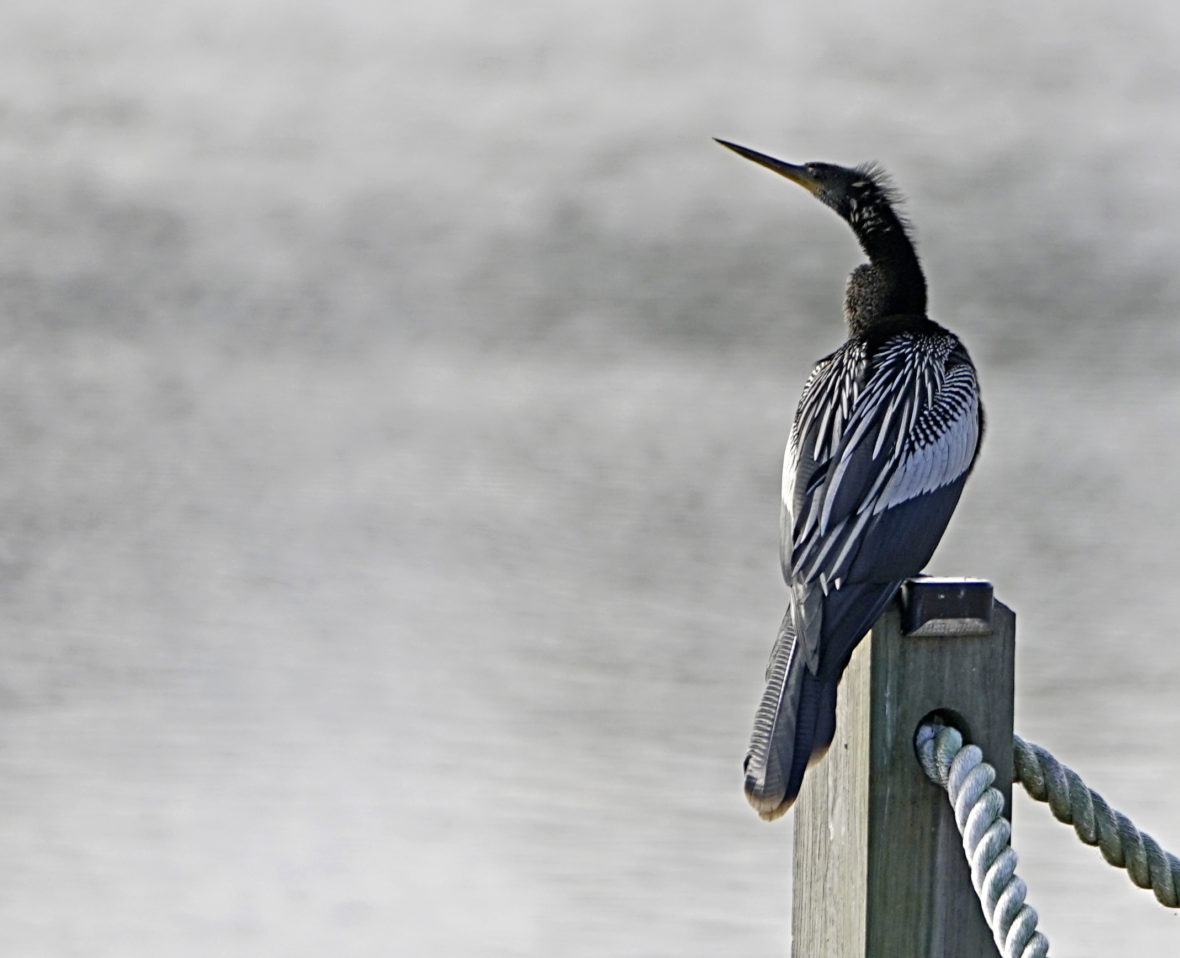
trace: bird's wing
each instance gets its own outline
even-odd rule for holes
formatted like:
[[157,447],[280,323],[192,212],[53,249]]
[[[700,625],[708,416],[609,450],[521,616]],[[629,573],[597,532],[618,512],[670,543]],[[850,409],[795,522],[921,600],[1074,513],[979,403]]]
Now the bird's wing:
[[783,521],[781,541],[784,576],[790,581],[795,560],[793,554],[797,537],[795,531],[818,497],[821,501],[832,459],[837,453],[863,386],[866,370],[866,351],[863,344],[850,342],[836,352],[818,362],[804,386],[784,456],[782,497]]
[[[903,331],[892,336],[869,357],[863,343],[851,344],[819,364],[805,389],[793,429],[784,478],[783,572],[795,591],[818,585],[823,594],[850,582],[884,582],[918,574],[941,537],[978,449],[980,424],[978,392],[974,368],[955,338]],[[899,532],[906,532],[906,542],[896,541]]]

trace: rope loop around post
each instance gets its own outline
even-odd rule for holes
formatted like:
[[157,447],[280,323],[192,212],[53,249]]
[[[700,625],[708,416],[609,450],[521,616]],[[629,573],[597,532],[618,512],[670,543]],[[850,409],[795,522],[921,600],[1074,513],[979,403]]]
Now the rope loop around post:
[[992,785],[996,771],[984,761],[981,750],[973,745],[964,745],[961,734],[955,729],[931,721],[920,726],[914,741],[919,759],[927,778],[946,789],[959,827],[974,886],[996,944],[1004,958],[1048,958],[1048,939],[1036,930],[1037,914],[1025,901],[1026,885],[1015,874],[1017,855],[1010,845],[1011,829],[1003,816],[1004,798]]
[[1111,808],[1099,794],[1086,786],[1078,774],[1060,763],[1045,749],[1014,735],[1014,780],[1020,782],[1031,797],[1048,804],[1056,819],[1072,826],[1082,843],[1098,847],[1107,863],[1127,870],[1132,881],[1139,887],[1152,890],[1160,903],[1171,908],[1180,907],[1180,859],[1162,849],[1152,837],[1139,831],[1125,815]]

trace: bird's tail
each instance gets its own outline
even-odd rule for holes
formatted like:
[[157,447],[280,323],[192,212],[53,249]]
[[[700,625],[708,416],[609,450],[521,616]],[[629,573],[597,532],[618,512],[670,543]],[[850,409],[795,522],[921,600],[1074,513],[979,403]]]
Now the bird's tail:
[[[835,736],[838,685],[855,647],[896,593],[901,582],[861,584],[828,594],[820,611],[809,611],[806,596],[793,600],[783,619],[766,674],[767,685],[758,710],[745,763],[745,790],[748,800],[762,818],[770,821],[784,814],[796,800],[806,770],[825,755]],[[824,649],[813,670],[797,639],[796,627],[801,621],[818,630]]]
[[772,652],[766,676],[767,686],[758,710],[745,763],[745,790],[748,800],[762,818],[772,820],[784,814],[796,800],[806,769],[825,753],[833,737],[835,725],[836,682],[822,680],[810,671],[796,641],[792,610],[788,609]]

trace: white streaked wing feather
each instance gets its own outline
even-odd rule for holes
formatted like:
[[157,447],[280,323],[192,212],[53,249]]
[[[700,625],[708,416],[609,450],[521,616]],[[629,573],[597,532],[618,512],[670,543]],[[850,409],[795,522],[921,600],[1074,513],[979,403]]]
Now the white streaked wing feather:
[[[869,519],[890,507],[957,480],[969,468],[977,445],[979,412],[974,369],[960,363],[946,369],[952,343],[942,341],[935,350],[920,351],[913,336],[901,335],[878,352],[872,378],[859,389],[856,373],[863,369],[864,355],[838,352],[817,366],[804,393],[792,432],[792,442],[803,442],[814,436],[815,473],[821,480],[807,496],[798,516],[793,514],[798,451],[788,450],[787,460],[792,476],[784,475],[784,498],[790,518],[789,576],[798,581],[812,581],[822,573],[829,586],[852,556]],[[836,518],[831,514],[850,461],[860,444],[872,439],[872,457],[882,468],[851,515]],[[888,459],[877,460],[881,449],[891,449]],[[834,470],[831,459],[842,449]]]
[[978,424],[979,412],[973,373],[966,367],[960,367],[952,374],[963,380],[944,387],[934,405],[924,411],[924,415],[937,420],[937,429],[930,430],[931,441],[922,444],[911,437],[906,444],[897,466],[873,506],[874,515],[925,493],[931,492],[958,479],[970,466],[979,439]]

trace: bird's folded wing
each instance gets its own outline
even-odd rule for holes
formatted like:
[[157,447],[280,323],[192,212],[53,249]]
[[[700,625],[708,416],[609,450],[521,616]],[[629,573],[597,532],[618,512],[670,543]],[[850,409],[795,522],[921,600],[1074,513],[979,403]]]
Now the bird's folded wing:
[[[924,563],[942,535],[979,444],[979,410],[974,370],[949,337],[933,349],[919,334],[897,334],[878,350],[863,386],[849,386],[848,367],[859,359],[836,354],[821,363],[806,388],[793,429],[784,492],[784,572],[792,583],[817,583],[825,593],[846,581],[854,568],[885,568],[887,580],[917,574],[914,555]],[[921,498],[930,505],[922,522],[906,521],[906,533],[917,538],[898,551],[896,567],[861,553],[866,549],[892,549],[880,536],[891,524],[882,520],[891,511]],[[939,495],[941,490],[954,488],[954,495]]]

